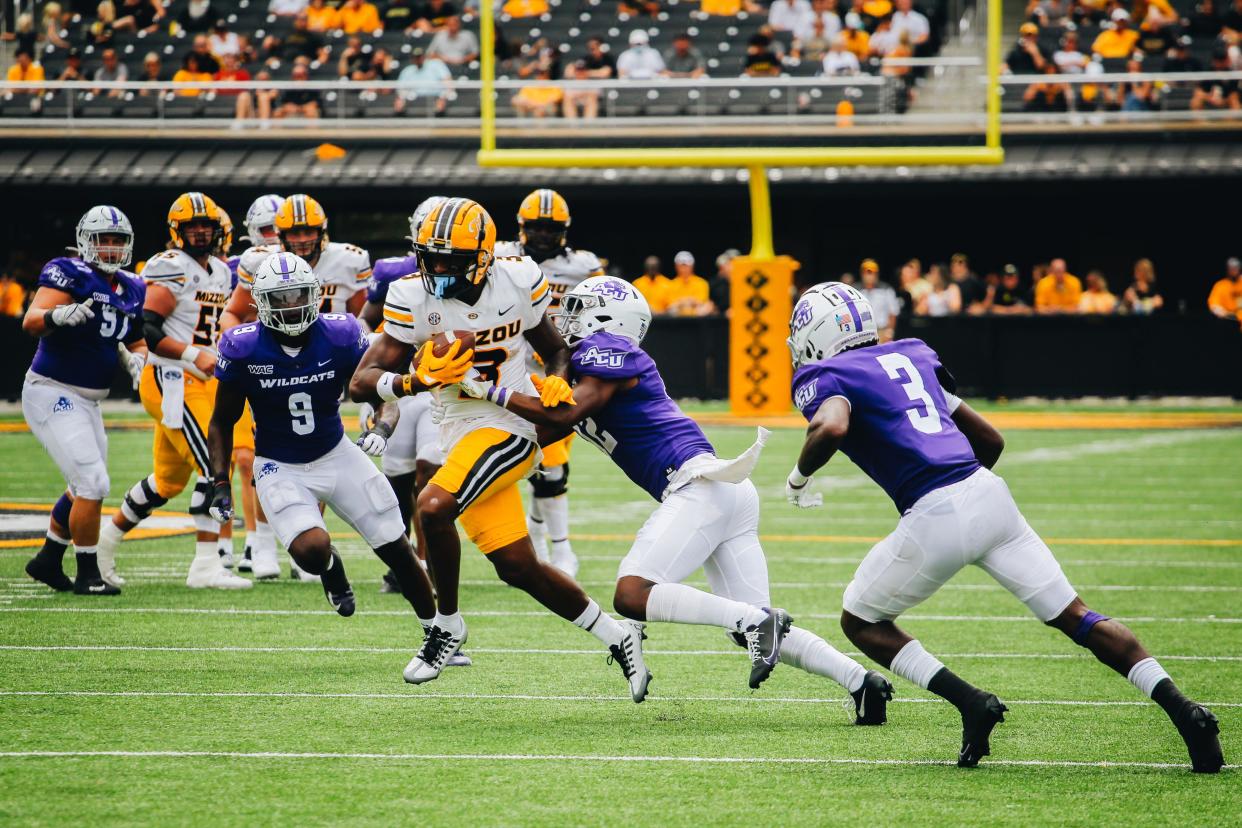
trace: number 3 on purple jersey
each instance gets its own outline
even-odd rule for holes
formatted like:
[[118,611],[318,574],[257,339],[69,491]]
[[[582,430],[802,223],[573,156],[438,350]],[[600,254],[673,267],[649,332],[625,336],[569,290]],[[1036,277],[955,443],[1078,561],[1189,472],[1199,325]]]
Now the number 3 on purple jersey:
[[926,389],[923,378],[916,367],[906,355],[898,352],[889,352],[876,358],[891,379],[898,381],[911,401],[922,404],[927,410],[920,412],[916,406],[908,409],[906,414],[914,428],[922,433],[933,434],[941,432],[943,428],[939,414],[932,398]]
[[588,417],[575,426],[575,430],[608,454],[612,454],[617,445],[617,440],[610,434],[601,428],[593,418]]

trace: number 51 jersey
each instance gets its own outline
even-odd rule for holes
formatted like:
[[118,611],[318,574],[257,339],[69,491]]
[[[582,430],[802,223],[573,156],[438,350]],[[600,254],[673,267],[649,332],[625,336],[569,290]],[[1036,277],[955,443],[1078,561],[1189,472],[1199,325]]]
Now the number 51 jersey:
[[[539,325],[552,296],[550,285],[537,264],[528,257],[498,257],[488,272],[480,298],[473,306],[456,299],[438,299],[426,292],[420,275],[394,281],[390,286],[384,310],[385,334],[417,348],[439,332],[470,329],[475,335],[474,367],[485,380],[528,395],[537,395],[527,373],[527,359],[533,351],[524,334]],[[515,414],[486,401],[471,399],[452,387],[433,390],[445,410],[441,426],[441,447],[447,451],[465,435],[479,428],[494,428],[534,441],[535,427]]]
[[[167,336],[202,348],[215,349],[218,336],[219,319],[232,291],[232,274],[227,264],[214,256],[210,256],[206,270],[186,252],[179,249],[169,249],[149,258],[141,275],[148,285],[160,285],[168,289],[176,299],[174,309],[165,319],[164,329]],[[152,363],[171,366],[181,366],[180,361],[159,356],[152,351],[150,357]]]
[[256,322],[235,327],[223,334],[215,374],[219,382],[235,384],[249,401],[256,425],[255,455],[287,463],[308,463],[325,455],[339,444],[345,434],[338,410],[343,387],[349,382],[369,342],[357,320],[350,314],[321,314],[309,330],[309,338],[296,354],[288,353],[272,331]]
[[947,375],[935,352],[919,339],[907,339],[851,350],[799,369],[793,379],[794,402],[809,422],[827,399],[841,396],[851,408],[849,430],[840,449],[891,497],[900,513],[904,513],[927,493],[964,479],[981,468],[968,441],[951,419],[939,376]]

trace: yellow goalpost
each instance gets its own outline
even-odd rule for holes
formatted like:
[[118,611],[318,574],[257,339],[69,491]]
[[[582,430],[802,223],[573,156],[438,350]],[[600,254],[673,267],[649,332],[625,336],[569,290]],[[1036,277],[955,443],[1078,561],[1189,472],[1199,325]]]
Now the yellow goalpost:
[[481,78],[481,140],[476,162],[482,167],[600,168],[667,167],[745,168],[748,172],[752,238],[749,255],[737,257],[733,263],[730,332],[730,403],[735,414],[787,413],[790,405],[790,365],[783,352],[792,301],[793,274],[799,264],[790,257],[775,255],[767,168],[789,166],[870,166],[993,165],[1003,163],[1004,153],[1001,144],[1000,87],[1002,0],[986,0],[986,111],[983,145],[870,147],[729,147],[501,149],[496,146],[494,10],[490,2],[480,3]]

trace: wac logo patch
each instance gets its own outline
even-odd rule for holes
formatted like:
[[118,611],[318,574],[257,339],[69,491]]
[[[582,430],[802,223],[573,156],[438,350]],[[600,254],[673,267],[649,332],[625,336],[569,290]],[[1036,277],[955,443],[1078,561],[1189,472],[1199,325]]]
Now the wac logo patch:
[[250,373],[254,375],[271,375],[274,370],[274,366],[270,364],[248,364],[247,368]]
[[623,351],[617,351],[607,348],[601,349],[593,345],[588,351],[581,356],[580,362],[585,365],[594,365],[612,368],[623,368],[628,353]]

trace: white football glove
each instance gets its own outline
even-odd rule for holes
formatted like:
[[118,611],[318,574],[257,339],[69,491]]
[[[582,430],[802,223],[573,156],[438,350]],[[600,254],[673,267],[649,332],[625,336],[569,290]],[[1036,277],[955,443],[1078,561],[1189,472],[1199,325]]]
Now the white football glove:
[[147,357],[146,352],[132,352],[119,342],[117,346],[122,358],[124,367],[131,377],[133,390],[137,390],[139,386],[142,373],[145,366]]
[[477,376],[473,377],[469,376],[460,381],[458,385],[462,392],[475,399],[488,399],[488,390],[494,387],[491,383],[486,383],[478,379]]
[[358,404],[358,415],[360,428],[364,431],[368,430],[371,426],[371,422],[376,410],[372,404],[364,401]]
[[359,438],[355,443],[367,454],[374,457],[382,456],[386,449],[387,441],[385,437],[376,431],[368,431]]
[[94,318],[95,314],[92,308],[94,298],[89,298],[83,302],[56,306],[51,312],[51,321],[55,327],[76,327]]
[[810,491],[810,484],[813,478],[802,475],[795,466],[788,478],[786,484],[786,496],[789,503],[799,508],[817,508],[823,506],[823,497],[822,493]]
[[430,413],[433,424],[440,425],[443,421],[445,417],[447,407],[440,399],[438,395],[434,393],[432,395],[432,402],[430,408]]

